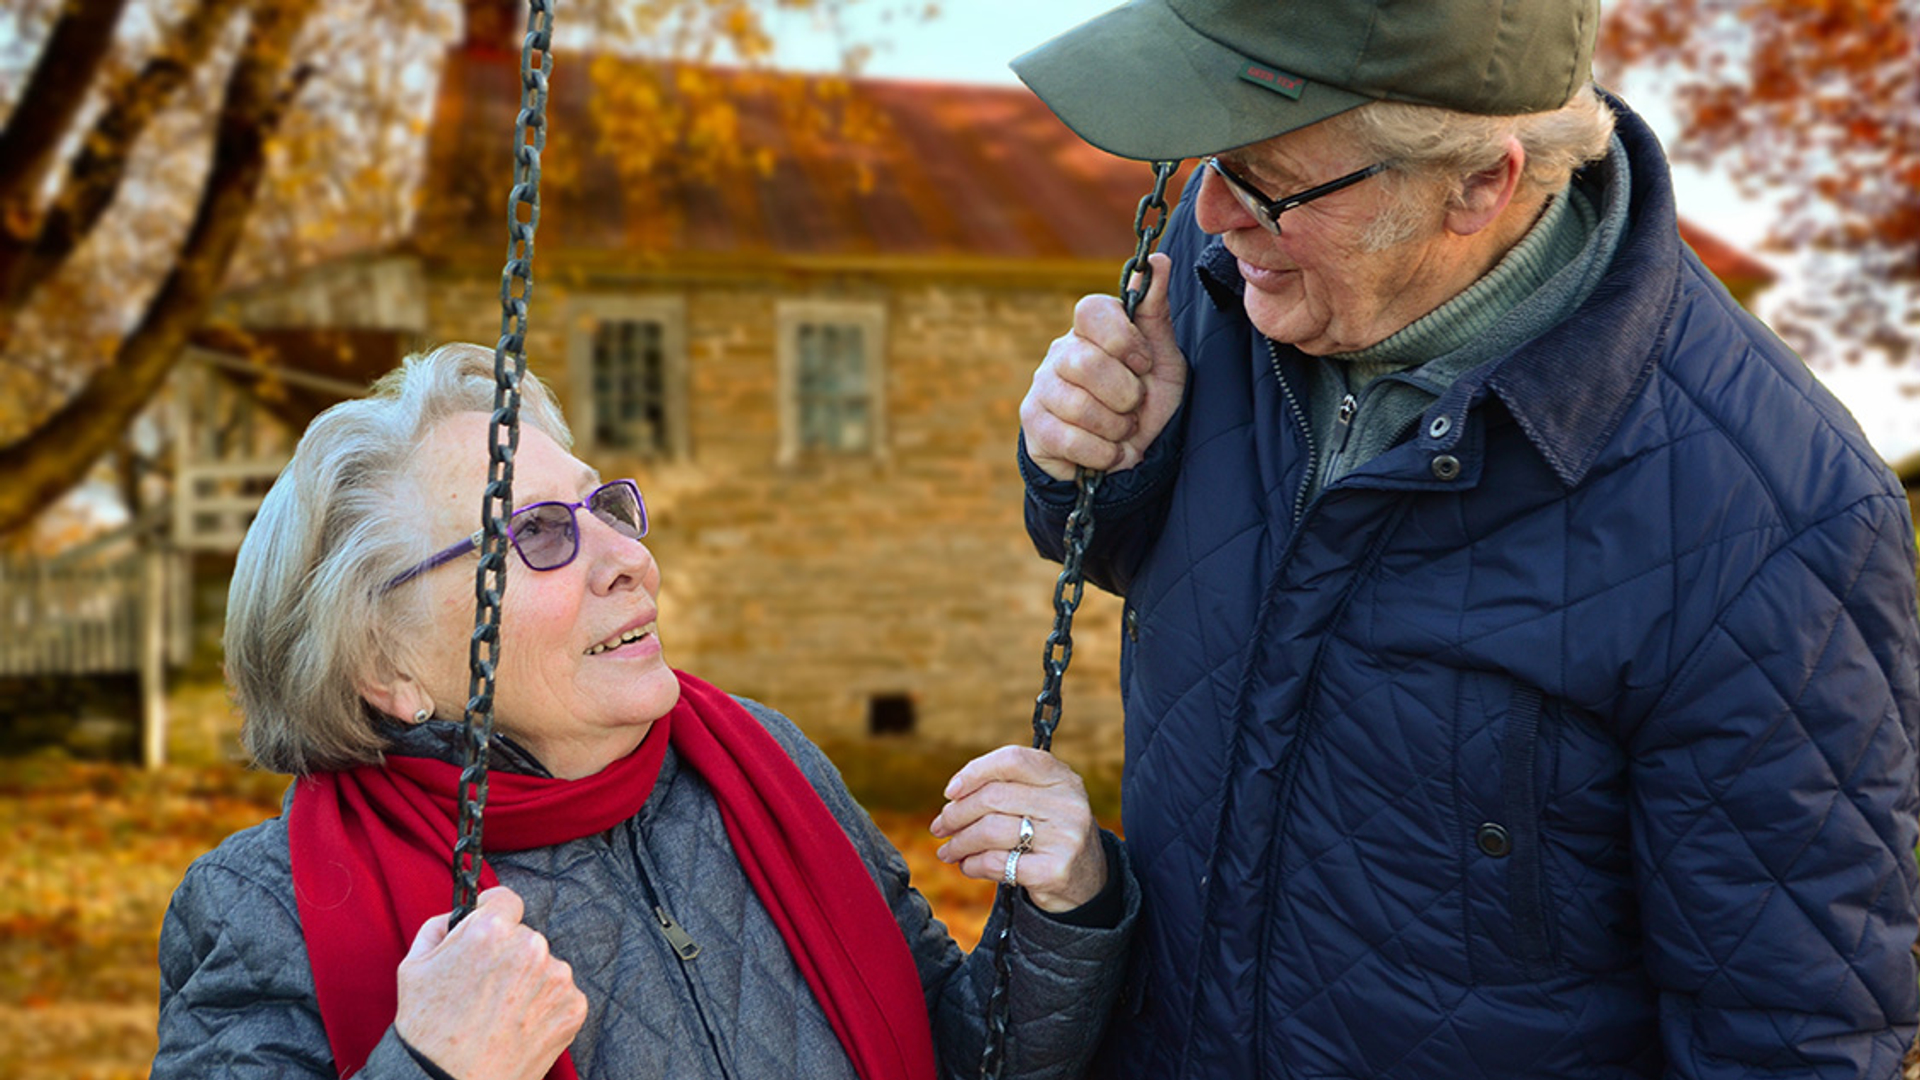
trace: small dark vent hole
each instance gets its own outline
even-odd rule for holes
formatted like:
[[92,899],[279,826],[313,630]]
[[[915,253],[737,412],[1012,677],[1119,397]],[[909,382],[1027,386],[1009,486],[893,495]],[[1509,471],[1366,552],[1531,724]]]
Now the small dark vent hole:
[[871,697],[869,705],[869,734],[874,735],[908,735],[914,733],[916,728],[916,714],[912,697],[902,694],[882,694]]

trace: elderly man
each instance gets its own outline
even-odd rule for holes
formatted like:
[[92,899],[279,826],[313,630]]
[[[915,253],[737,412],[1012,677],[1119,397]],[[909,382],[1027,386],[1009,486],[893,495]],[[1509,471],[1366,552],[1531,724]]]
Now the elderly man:
[[1678,238],[1669,168],[1644,121],[1589,83],[1595,0],[1135,0],[1015,60],[1014,68],[1077,134],[1112,153],[1143,160],[1200,157],[1133,325],[1112,298],[1087,298],[1040,366],[1021,412],[1029,531],[1057,559],[1077,465],[1104,471],[1087,574],[1126,599],[1121,670],[1127,717],[1125,831],[1145,893],[1141,943],[1097,1075],[1139,1077],[1893,1077],[1915,1032],[1917,613],[1908,504],[1849,417],[1784,345],[1738,307]]

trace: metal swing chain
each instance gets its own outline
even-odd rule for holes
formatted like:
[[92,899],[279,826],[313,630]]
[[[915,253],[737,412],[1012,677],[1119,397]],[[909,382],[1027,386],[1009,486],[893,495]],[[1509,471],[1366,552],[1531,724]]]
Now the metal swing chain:
[[[1071,625],[1084,591],[1083,562],[1094,530],[1093,502],[1104,473],[1081,466],[1076,471],[1077,498],[1064,527],[1064,556],[1054,592],[1055,623],[1045,642],[1043,687],[1036,700],[1032,722],[1034,749],[1049,750],[1062,712],[1061,684],[1072,657]],[[1001,918],[992,945],[994,979],[987,1007],[987,1034],[978,1075],[984,1080],[1000,1080],[1006,1059],[1005,1047],[1010,1021],[1011,956],[1008,946],[1011,934],[1012,907],[1019,889],[1002,881],[996,890],[995,907]],[[1153,162],[1154,189],[1139,201],[1134,222],[1136,248],[1120,273],[1120,295],[1125,313],[1131,321],[1150,286],[1153,272],[1148,258],[1165,226],[1170,211],[1163,195],[1179,161]],[[1138,289],[1131,287],[1136,271],[1139,275]]]
[[522,95],[514,133],[514,180],[508,200],[509,249],[500,287],[502,319],[494,356],[495,393],[489,431],[489,481],[485,490],[480,564],[475,576],[476,618],[469,651],[470,685],[464,718],[465,752],[459,783],[458,837],[453,852],[454,891],[450,925],[457,925],[475,908],[482,857],[482,827],[488,787],[489,751],[494,728],[493,702],[509,538],[506,527],[512,508],[513,460],[519,437],[520,386],[526,371],[527,312],[532,290],[534,238],[539,218],[540,154],[545,145],[548,82],[551,72],[552,0],[529,0],[529,19],[521,56]]

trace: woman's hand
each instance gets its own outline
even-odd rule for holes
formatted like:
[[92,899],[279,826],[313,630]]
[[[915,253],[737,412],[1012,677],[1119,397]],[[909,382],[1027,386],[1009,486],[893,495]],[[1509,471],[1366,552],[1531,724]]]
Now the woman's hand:
[[496,887],[481,893],[474,911],[449,933],[449,915],[434,916],[421,927],[398,971],[398,1006],[395,1029],[413,1049],[459,1080],[539,1080],[571,1043],[587,1016],[587,999],[573,982],[570,965],[552,956],[545,937],[522,922],[523,901],[508,888]]
[[942,860],[958,866],[968,877],[1001,881],[1009,853],[1018,842],[1023,815],[1032,822],[1033,834],[1030,848],[1018,859],[1016,877],[1034,905],[1054,914],[1074,910],[1099,895],[1109,876],[1104,848],[1080,776],[1049,753],[1008,745],[968,762],[950,781],[944,793],[950,801],[929,827],[933,835],[947,841],[936,852]]

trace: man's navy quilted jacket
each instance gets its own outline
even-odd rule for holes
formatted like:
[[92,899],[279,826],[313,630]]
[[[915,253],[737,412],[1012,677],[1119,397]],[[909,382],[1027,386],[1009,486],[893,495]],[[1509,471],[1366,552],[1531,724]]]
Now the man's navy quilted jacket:
[[[1299,401],[1306,356],[1261,339],[1234,300],[1212,298],[1194,270],[1208,241],[1183,206],[1169,234],[1174,325],[1193,367],[1182,411],[1139,468],[1107,477],[1089,562],[1092,579],[1125,596],[1126,836],[1146,896],[1133,974],[1095,1075],[1162,1078],[1895,1077],[1915,1027],[1916,624],[1913,541],[1907,501],[1844,411],[1786,348],[1735,304],[1678,238],[1667,165],[1645,124],[1618,106],[1629,167],[1630,226],[1602,282],[1570,320],[1456,381],[1403,441],[1301,505],[1312,451]],[[1047,480],[1024,457],[1034,542],[1055,559],[1072,486]]]

